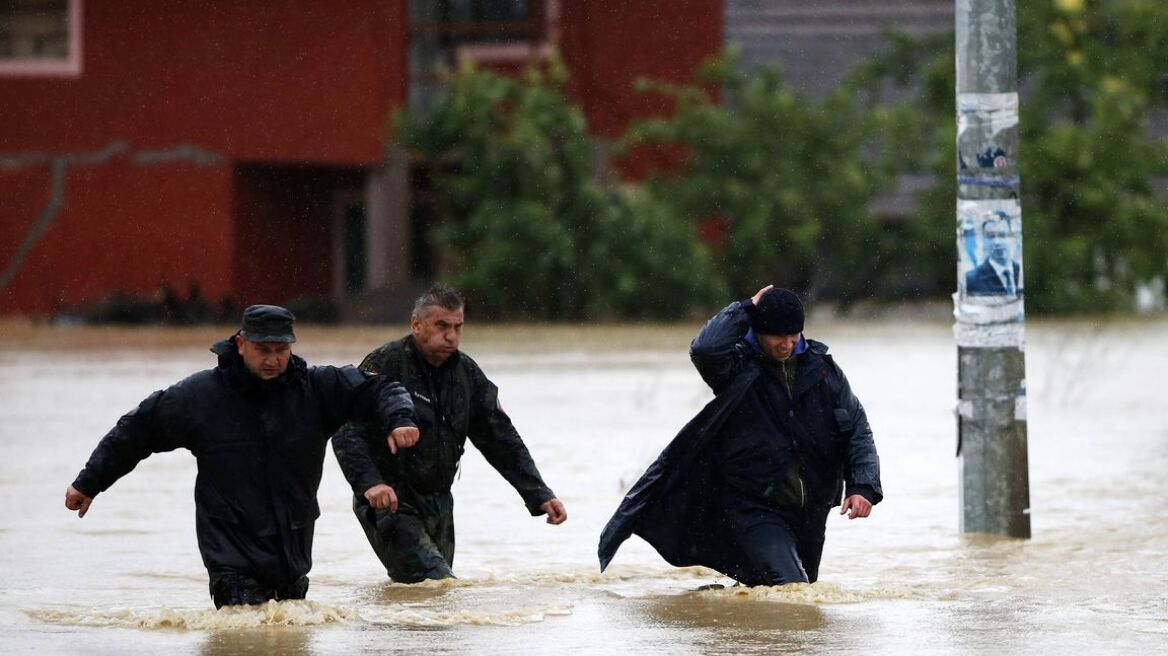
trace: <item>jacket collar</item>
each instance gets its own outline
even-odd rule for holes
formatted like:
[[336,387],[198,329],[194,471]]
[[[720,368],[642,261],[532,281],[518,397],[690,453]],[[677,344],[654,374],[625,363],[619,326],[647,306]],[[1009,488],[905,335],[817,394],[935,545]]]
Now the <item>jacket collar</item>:
[[282,376],[270,381],[261,380],[246,368],[235,344],[233,335],[212,345],[210,351],[218,356],[218,369],[234,387],[248,394],[261,394],[272,393],[289,385],[301,377],[307,368],[306,362],[297,355],[292,354],[287,368]]
[[[756,335],[753,329],[749,329],[743,340],[759,355],[763,355],[763,351]],[[795,348],[794,355],[796,356],[801,355],[809,349],[809,342],[801,332],[799,341]]]
[[412,334],[409,334],[402,340],[406,351],[417,365],[426,367],[431,370],[441,370],[457,364],[461,356],[461,350],[456,350],[441,366],[437,367],[433,366],[425,359]]
[[[831,373],[824,360],[828,351],[828,346],[816,340],[809,340],[802,333],[795,350],[795,356],[803,356],[798,358],[793,396],[797,398]],[[744,340],[756,358],[767,358],[758,342],[757,337],[751,329],[744,338]]]

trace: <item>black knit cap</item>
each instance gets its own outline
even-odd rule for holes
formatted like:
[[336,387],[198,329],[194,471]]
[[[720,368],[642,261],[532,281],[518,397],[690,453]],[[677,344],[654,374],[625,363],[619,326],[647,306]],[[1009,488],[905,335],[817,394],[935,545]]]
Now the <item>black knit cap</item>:
[[244,338],[252,342],[282,342],[289,343],[297,341],[292,328],[295,317],[291,312],[283,307],[271,305],[253,305],[244,310],[241,328],[241,332]]
[[777,288],[766,293],[761,299],[755,309],[752,321],[752,328],[757,333],[769,335],[789,335],[803,332],[805,318],[803,305],[795,293],[787,289]]

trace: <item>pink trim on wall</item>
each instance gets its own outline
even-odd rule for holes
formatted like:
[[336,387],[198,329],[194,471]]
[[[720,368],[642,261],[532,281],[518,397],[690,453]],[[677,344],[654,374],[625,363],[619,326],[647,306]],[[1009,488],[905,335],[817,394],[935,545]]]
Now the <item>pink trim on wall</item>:
[[10,77],[23,76],[68,77],[79,77],[82,71],[82,0],[69,0],[69,55],[67,59],[61,60],[26,59],[0,59],[0,76]]

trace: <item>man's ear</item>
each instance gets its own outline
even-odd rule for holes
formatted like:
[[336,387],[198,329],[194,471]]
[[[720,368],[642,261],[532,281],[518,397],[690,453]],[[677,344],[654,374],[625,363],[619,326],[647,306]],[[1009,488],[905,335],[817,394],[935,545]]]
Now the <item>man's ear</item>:
[[237,348],[237,351],[242,352],[243,338],[241,334],[237,334],[232,338]]

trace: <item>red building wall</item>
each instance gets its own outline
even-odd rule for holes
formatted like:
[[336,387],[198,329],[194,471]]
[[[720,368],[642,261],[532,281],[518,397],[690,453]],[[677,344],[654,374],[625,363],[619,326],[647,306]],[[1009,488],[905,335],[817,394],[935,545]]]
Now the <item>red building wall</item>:
[[575,101],[582,105],[594,134],[609,138],[621,137],[630,120],[669,112],[670,106],[662,97],[638,93],[634,89],[635,80],[642,77],[677,82],[689,82],[695,69],[704,59],[721,53],[723,48],[723,2],[718,0],[591,0],[583,3],[567,0],[560,2],[562,32],[560,46],[571,76],[569,89]]
[[[227,293],[239,276],[235,271],[234,164],[241,161],[357,165],[381,162],[387,115],[406,98],[406,7],[404,2],[307,0],[216,2],[201,0],[91,0],[83,4],[83,62],[79,78],[0,76],[0,272],[12,260],[49,198],[51,178],[45,158],[99,152],[117,143],[120,154],[104,163],[72,164],[61,212],[0,296],[0,313],[42,313],[94,303],[112,290],[148,293],[164,278],[182,290],[187,280],[197,280],[212,300]],[[248,261],[260,266],[272,250],[255,249]],[[313,245],[328,267],[329,241]]]
[[65,152],[96,150],[115,140],[128,140],[136,150],[189,143],[236,160],[284,160],[356,164],[380,162],[386,116],[405,97],[406,19],[403,2],[368,0],[329,2],[310,0],[211,2],[204,0],[91,0],[84,4],[82,74],[77,78],[0,78],[0,109],[4,118],[0,133],[0,151],[41,150]]
[[331,295],[333,276],[332,224],[334,192],[345,190],[359,194],[362,180],[359,170],[343,169],[291,169],[284,167],[249,166],[237,169],[234,212],[239,221],[234,248],[234,269],[232,283],[237,302],[242,306],[258,303],[285,304],[300,297],[325,297]]
[[[0,273],[13,260],[51,194],[50,159],[106,152],[102,159],[70,163],[65,196],[55,221],[30,252],[12,282],[0,290],[0,313],[47,313],[92,304],[113,290],[149,294],[163,279],[181,290],[194,279],[212,301],[230,293],[239,301],[279,302],[305,294],[327,295],[333,276],[330,193],[358,188],[360,169],[382,162],[387,118],[407,95],[408,3],[403,0],[236,0],[83,0],[82,73],[78,78],[0,76]],[[664,100],[635,93],[632,85],[639,76],[686,82],[699,61],[722,49],[722,2],[718,0],[560,0],[559,43],[571,75],[570,93],[583,107],[595,134],[610,138],[620,136],[631,119],[669,110]],[[276,182],[316,185],[297,196],[272,186]]]
[[[217,298],[229,290],[234,226],[229,203],[232,183],[230,167],[180,163],[148,168],[120,159],[101,166],[71,166],[65,178],[65,205],[31,252],[13,282],[0,297],[0,312],[47,314],[74,309],[95,302],[115,290],[144,295],[154,293],[163,281],[183,290],[191,279],[198,280],[205,295]],[[5,221],[0,222],[0,239],[5,246],[4,255],[11,257],[48,200],[52,178],[47,166],[0,172]],[[9,207],[25,208],[26,212],[9,214]]]

